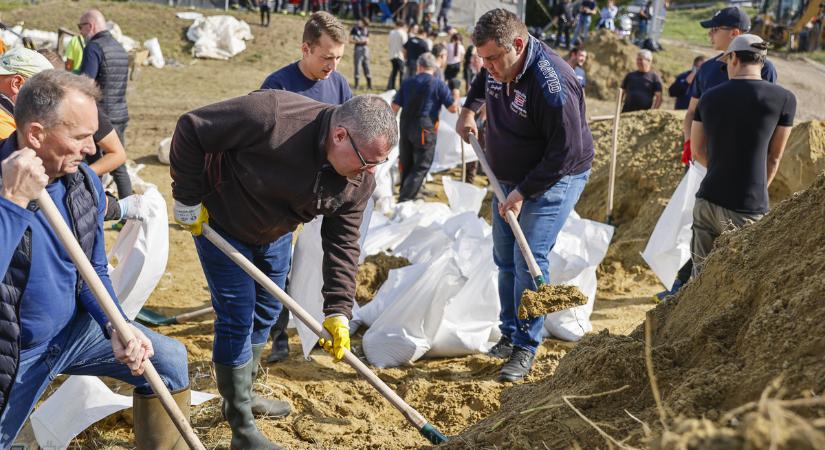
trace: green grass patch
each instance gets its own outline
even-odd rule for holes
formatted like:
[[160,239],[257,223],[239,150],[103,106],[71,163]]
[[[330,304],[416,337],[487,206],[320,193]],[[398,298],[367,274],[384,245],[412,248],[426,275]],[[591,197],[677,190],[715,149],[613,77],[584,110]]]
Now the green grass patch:
[[816,51],[804,54],[804,55],[815,61],[820,63],[825,64],[825,50],[818,50]]
[[[712,7],[692,9],[671,10],[667,12],[662,38],[678,40],[693,44],[702,45],[709,45],[708,30],[701,27],[699,21],[710,19],[716,11],[726,6],[722,3],[719,3]],[[755,15],[756,10],[752,8],[744,8],[749,16]]]

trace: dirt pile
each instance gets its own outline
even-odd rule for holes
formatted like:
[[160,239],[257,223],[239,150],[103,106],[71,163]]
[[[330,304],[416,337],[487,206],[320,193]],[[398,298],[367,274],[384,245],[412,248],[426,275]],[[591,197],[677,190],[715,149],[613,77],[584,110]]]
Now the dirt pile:
[[525,290],[522,295],[518,313],[519,319],[524,320],[530,317],[536,317],[568,309],[586,304],[587,298],[576,286],[568,285],[556,285],[544,284],[539,287],[538,291],[533,291],[529,289]]
[[360,266],[356,278],[356,300],[359,305],[363,305],[371,301],[381,286],[386,280],[390,270],[410,265],[410,261],[405,258],[391,255],[384,253],[378,253],[378,254],[367,256],[364,261]]
[[737,449],[768,448],[772,442],[779,448],[820,448],[825,428],[825,401],[819,396],[825,389],[825,306],[825,232],[825,174],[807,190],[780,204],[760,222],[721,236],[701,275],[683,288],[677,296],[653,309],[648,316],[652,339],[652,367],[664,407],[662,411],[668,431],[663,432],[646,371],[644,327],[640,326],[628,337],[603,332],[583,340],[560,361],[554,376],[503,391],[501,410],[463,432],[448,448],[544,448],[566,448],[576,442],[583,448],[603,447],[606,439],[577,414],[576,410],[610,436],[631,446],[673,449]]
[[[656,283],[639,253],[643,250],[654,227],[669,199],[684,174],[683,166],[680,161],[682,142],[682,116],[673,112],[654,110],[622,114],[619,129],[613,220],[617,228],[605,259],[599,268],[599,282],[619,292],[632,288],[632,284],[642,281]],[[609,175],[609,156],[612,143],[612,121],[597,121],[591,125],[596,152],[590,179],[576,207],[576,211],[582,216],[596,221],[605,221]]]
[[627,73],[636,70],[635,58],[639,48],[619,38],[615,34],[604,30],[593,35],[587,45],[588,59],[585,65],[587,76],[586,95],[602,100],[611,100],[615,102],[617,89],[619,88],[624,77]]
[[814,120],[800,123],[794,127],[788,142],[776,176],[770,188],[770,198],[774,201],[782,200],[788,197],[793,193],[807,188],[820,172],[825,171],[825,121]]

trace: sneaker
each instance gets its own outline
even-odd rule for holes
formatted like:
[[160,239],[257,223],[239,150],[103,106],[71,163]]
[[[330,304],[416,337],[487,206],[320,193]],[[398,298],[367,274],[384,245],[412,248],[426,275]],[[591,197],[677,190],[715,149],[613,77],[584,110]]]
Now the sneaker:
[[498,342],[489,350],[487,354],[493,357],[501,359],[509,359],[513,351],[513,346],[512,342],[508,337],[502,336]]
[[684,285],[682,281],[678,279],[676,279],[671,289],[660,292],[654,295],[654,301],[658,303],[664,301],[668,297],[676,294],[682,287]]
[[512,382],[521,381],[529,372],[532,366],[535,355],[531,351],[515,346],[509,359],[503,366],[500,372],[498,379],[499,382]]

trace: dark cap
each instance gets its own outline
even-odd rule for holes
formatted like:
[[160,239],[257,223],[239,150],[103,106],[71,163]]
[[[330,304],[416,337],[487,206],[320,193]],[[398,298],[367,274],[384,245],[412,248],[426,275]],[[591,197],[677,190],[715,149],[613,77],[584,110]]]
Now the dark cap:
[[724,27],[738,28],[744,32],[750,31],[750,19],[745,12],[734,6],[724,8],[715,13],[711,19],[700,22],[700,24],[703,28]]

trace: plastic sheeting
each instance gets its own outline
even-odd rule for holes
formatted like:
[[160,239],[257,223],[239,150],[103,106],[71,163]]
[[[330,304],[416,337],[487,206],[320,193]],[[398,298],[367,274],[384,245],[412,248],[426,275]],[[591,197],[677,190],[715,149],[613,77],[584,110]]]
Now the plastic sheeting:
[[194,57],[226,60],[236,55],[246,49],[245,41],[253,39],[250,27],[247,23],[231,16],[220,15],[195,19],[193,23],[188,29],[186,35],[188,40],[194,42],[193,53]]
[[[289,278],[288,291],[291,297],[305,310],[320,323],[324,321],[323,306],[323,298],[321,291],[323,284],[322,268],[323,260],[323,253],[321,233],[322,217],[318,217],[303,226],[298,236],[293,255],[293,261]],[[312,330],[300,321],[294,321],[301,341],[304,356],[307,357],[317,342],[318,338]],[[362,250],[360,262],[362,262],[365,255],[363,250],[372,215],[373,202],[369,201],[364,212],[364,217],[360,229],[360,243]],[[354,312],[358,305],[354,304]]]
[[690,246],[692,235],[692,228],[693,209],[695,202],[695,196],[706,173],[706,168],[694,161],[674,192],[665,209],[657,222],[645,248],[641,255],[664,286],[669,290],[673,284],[680,269],[690,258]]
[[[166,203],[162,195],[152,186],[143,193],[140,206],[144,221],[129,220],[123,228],[108,255],[110,263],[117,262],[116,266],[109,271],[114,290],[127,317],[133,319],[144,304],[165,272],[168,256],[168,219]],[[115,394],[98,377],[82,376],[70,376],[50,397],[43,402],[31,416],[32,427],[39,445],[43,448],[65,448],[76,435],[92,424],[113,413],[132,406],[132,397]],[[192,404],[196,405],[215,397],[214,395],[192,391]]]

